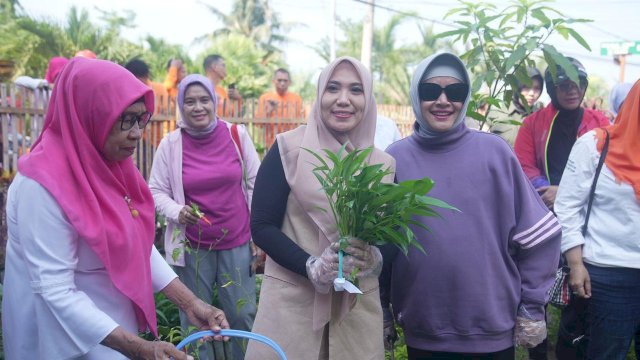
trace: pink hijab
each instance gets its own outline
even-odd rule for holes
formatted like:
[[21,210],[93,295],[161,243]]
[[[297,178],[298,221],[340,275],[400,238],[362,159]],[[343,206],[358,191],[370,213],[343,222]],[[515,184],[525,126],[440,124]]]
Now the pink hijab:
[[[110,162],[103,157],[101,152],[112,126],[119,121],[120,114],[138,99],[143,98],[147,111],[153,112],[154,106],[153,92],[123,67],[109,61],[74,58],[64,68],[53,91],[46,117],[43,131],[29,154],[19,160],[19,172],[36,181],[49,191],[56,200],[81,239],[86,242],[102,261],[115,287],[133,302],[140,331],[148,329],[157,334],[155,307],[151,280],[150,257],[154,236],[155,217],[153,198],[143,178],[131,158],[118,162]],[[139,216],[134,217],[124,199],[125,195],[131,198],[132,207],[139,211]]]
[[54,83],[57,77],[63,68],[69,61],[66,57],[53,57],[49,61],[45,76],[45,80],[50,84]]
[[[373,146],[376,124],[377,113],[371,74],[358,60],[350,57],[342,57],[335,60],[322,71],[318,80],[317,97],[307,122],[301,144],[293,144],[285,134],[277,135],[279,148],[286,178],[294,196],[320,230],[318,242],[318,255],[321,251],[339,238],[336,223],[330,211],[324,211],[320,209],[329,209],[329,204],[319,182],[312,173],[317,161],[313,156],[300,148],[306,148],[320,154],[320,149],[329,149],[335,153],[347,142],[347,150],[362,149]],[[365,106],[363,118],[359,124],[347,134],[338,138],[327,128],[321,117],[321,100],[334,69],[340,62],[348,62],[354,66],[362,82],[365,99]],[[321,328],[330,320],[332,296],[340,297],[341,308],[338,312],[338,321],[342,321],[355,304],[356,296],[344,292],[324,294],[315,293],[313,324],[315,331]],[[374,148],[368,163],[381,163],[395,171],[395,161],[390,155]],[[385,180],[389,182],[393,181],[393,176],[388,176]]]

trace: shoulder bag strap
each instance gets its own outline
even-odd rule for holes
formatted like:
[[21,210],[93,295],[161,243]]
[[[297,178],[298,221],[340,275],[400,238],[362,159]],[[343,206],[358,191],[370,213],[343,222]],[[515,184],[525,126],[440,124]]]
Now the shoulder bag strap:
[[237,124],[235,124],[235,123],[231,125],[231,136],[233,141],[236,145],[240,153],[240,156],[243,157],[243,151],[239,136],[239,134]]
[[589,219],[596,188],[598,178],[600,174],[606,156],[608,151],[609,139],[609,134],[607,130],[603,129],[606,135],[604,144],[596,170],[593,182],[590,191],[588,205],[584,224],[582,228],[582,235],[585,236],[588,226]]

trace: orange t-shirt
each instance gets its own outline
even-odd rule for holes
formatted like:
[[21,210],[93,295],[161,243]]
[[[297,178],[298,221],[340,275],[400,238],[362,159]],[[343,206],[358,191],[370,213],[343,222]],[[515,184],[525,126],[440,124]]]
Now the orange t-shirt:
[[226,89],[216,84],[215,89],[215,93],[217,97],[218,102],[218,106],[217,115],[223,119],[227,119],[233,117],[237,117],[241,116],[241,108],[242,102],[237,100],[231,100],[228,96]]
[[[168,106],[169,96],[163,84],[151,81],[146,81],[145,84],[153,90],[155,99],[155,114],[166,114],[169,110],[169,104]],[[151,128],[149,136],[145,131],[142,138],[147,140],[150,135],[153,143],[157,147],[161,139],[168,131],[167,124],[152,121],[147,128]]]
[[[283,119],[287,119],[304,118],[304,111],[301,97],[297,94],[288,91],[284,96],[280,96],[276,91],[266,93],[260,96],[258,107],[256,114],[256,118]],[[269,102],[276,102],[275,106],[271,106]]]
[[171,99],[175,101],[177,97],[178,91],[178,68],[175,66],[171,66],[165,78],[163,85]]
[[151,81],[146,81],[146,85],[151,88],[153,92],[155,97],[156,107],[156,113],[158,113],[163,109],[167,109],[168,105],[169,96],[167,91],[163,84]]

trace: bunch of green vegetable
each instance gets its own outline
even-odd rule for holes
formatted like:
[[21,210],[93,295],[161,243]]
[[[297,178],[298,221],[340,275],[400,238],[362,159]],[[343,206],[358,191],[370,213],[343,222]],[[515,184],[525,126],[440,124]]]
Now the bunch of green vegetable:
[[372,148],[360,149],[346,153],[346,144],[336,153],[326,149],[322,149],[328,161],[313,150],[305,149],[315,157],[319,163],[313,171],[329,201],[331,211],[336,221],[342,247],[346,247],[346,238],[355,237],[373,245],[393,244],[397,246],[406,254],[410,244],[424,252],[423,247],[418,243],[410,226],[412,225],[429,230],[415,217],[420,216],[434,217],[439,215],[433,208],[449,209],[457,211],[457,209],[442,201],[425,195],[432,189],[434,182],[428,178],[404,181],[399,183],[383,183],[383,179],[393,172],[382,164],[367,164]]

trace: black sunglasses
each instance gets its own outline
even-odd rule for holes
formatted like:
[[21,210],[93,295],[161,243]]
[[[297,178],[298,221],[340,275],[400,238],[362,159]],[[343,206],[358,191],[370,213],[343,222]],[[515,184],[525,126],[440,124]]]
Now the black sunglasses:
[[443,91],[446,95],[448,100],[452,102],[464,102],[469,91],[469,86],[464,83],[457,83],[448,85],[444,87],[434,83],[420,83],[418,89],[420,101],[434,101],[438,99]]
[[122,131],[127,131],[131,129],[137,123],[139,129],[144,129],[149,122],[153,114],[149,112],[145,112],[140,114],[125,114],[121,116],[121,127],[120,127]]
[[556,87],[564,92],[569,92],[574,89],[576,89],[579,87],[580,91],[586,89],[588,83],[586,79],[580,78],[579,81],[579,85],[578,85],[574,82],[570,80],[566,80],[556,85]]

